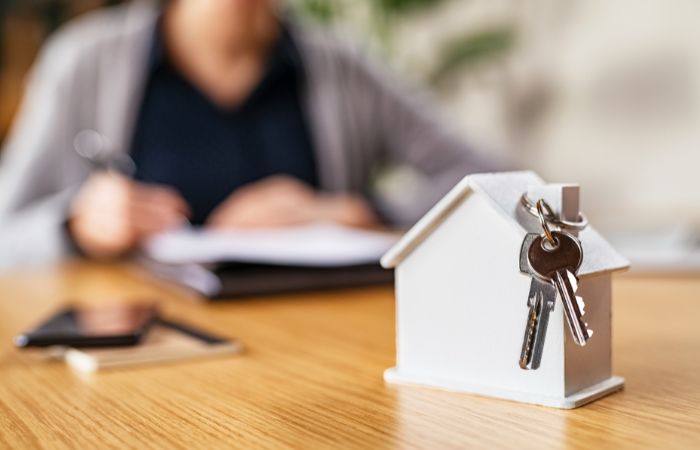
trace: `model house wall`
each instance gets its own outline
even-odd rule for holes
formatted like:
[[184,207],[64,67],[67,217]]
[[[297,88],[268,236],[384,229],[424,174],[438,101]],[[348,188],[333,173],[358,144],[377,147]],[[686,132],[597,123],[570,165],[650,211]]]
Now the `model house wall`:
[[397,365],[402,374],[430,377],[496,387],[525,383],[524,389],[537,393],[550,393],[554,386],[564,392],[564,365],[561,357],[563,333],[556,333],[562,326],[561,310],[551,316],[547,343],[540,370],[525,374],[518,364],[526,317],[530,279],[518,271],[519,250],[522,237],[515,228],[493,209],[482,195],[472,193],[433,233],[400,264],[396,272],[397,294]]
[[568,408],[578,406],[622,387],[623,380],[611,373],[611,273],[626,268],[628,263],[589,225],[579,234],[585,257],[580,271],[577,294],[585,300],[585,321],[595,333],[584,347],[577,346],[571,336],[561,299],[557,299],[549,320],[541,364],[537,370],[522,370],[519,361],[527,319],[531,277],[520,272],[520,252],[526,232],[542,233],[538,220],[520,207],[520,196],[529,191],[537,197],[550,195],[549,203],[563,207],[564,203],[555,201],[574,192],[560,185],[544,185],[541,179],[531,172],[474,175],[464,179],[426,214],[382,260],[384,267],[395,267],[397,307],[397,366],[384,374],[390,382],[424,385]]
[[[585,388],[610,378],[612,374],[611,359],[611,277],[609,273],[581,278],[577,295],[582,297],[586,302],[584,320],[594,332],[584,348],[576,345],[570,335],[566,321],[563,321],[564,345],[564,356],[566,384],[564,394],[568,396]],[[562,307],[561,302],[557,300],[558,315],[562,314]]]

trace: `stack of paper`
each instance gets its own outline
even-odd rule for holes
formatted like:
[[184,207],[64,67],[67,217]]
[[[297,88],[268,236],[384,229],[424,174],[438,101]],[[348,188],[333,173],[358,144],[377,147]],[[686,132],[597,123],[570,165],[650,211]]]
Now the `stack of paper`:
[[287,265],[315,267],[346,266],[378,262],[381,257],[397,240],[397,235],[385,232],[362,230],[331,224],[315,224],[281,229],[251,230],[242,230],[222,232],[191,228],[166,233],[155,237],[146,243],[144,251],[147,256],[156,261],[168,264],[176,264],[236,262]]

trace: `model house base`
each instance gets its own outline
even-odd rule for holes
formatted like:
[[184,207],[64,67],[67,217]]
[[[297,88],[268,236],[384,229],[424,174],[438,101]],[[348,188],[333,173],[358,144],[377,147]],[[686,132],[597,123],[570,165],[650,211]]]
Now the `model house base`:
[[467,383],[456,380],[448,380],[425,376],[410,376],[402,374],[395,368],[389,368],[384,373],[384,380],[392,384],[415,385],[441,389],[449,391],[475,394],[490,397],[565,409],[571,409],[579,407],[622,389],[624,385],[624,378],[617,376],[612,376],[608,379],[565,397],[554,397],[528,392],[521,392],[508,390],[495,387]]

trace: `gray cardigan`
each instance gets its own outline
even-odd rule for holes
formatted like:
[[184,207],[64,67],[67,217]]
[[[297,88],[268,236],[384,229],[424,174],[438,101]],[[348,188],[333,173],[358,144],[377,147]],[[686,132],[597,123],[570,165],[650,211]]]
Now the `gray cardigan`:
[[[44,47],[31,73],[24,101],[3,152],[0,168],[0,266],[48,262],[71,252],[64,226],[71,200],[90,173],[90,168],[73,151],[73,139],[81,130],[94,129],[107,137],[115,149],[128,151],[145,82],[148,52],[159,10],[154,2],[134,1],[126,5],[103,10],[78,19],[55,34]],[[492,165],[469,152],[465,145],[445,131],[423,99],[409,93],[351,46],[319,30],[292,26],[292,34],[299,48],[308,80],[303,98],[311,129],[321,188],[328,191],[347,191],[370,195],[372,176],[379,165],[409,165],[430,180],[417,198],[379,205],[389,221],[402,225],[414,221],[460,178],[467,173],[492,169]]]

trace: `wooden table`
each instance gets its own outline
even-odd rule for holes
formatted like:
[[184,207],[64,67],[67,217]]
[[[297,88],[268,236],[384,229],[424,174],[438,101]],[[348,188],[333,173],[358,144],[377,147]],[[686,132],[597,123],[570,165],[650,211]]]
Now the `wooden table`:
[[[394,364],[394,306],[391,288],[378,288],[295,295],[213,304],[200,303],[124,266],[71,264],[55,269],[0,276],[0,448],[126,448],[180,448],[224,446],[240,448],[466,448],[621,447],[700,448],[700,327],[700,276],[663,278],[624,275],[616,280],[614,307],[614,372],[628,379],[625,390],[581,409],[566,411],[427,389],[384,385],[381,372]],[[59,306],[63,300],[95,301],[138,297],[162,299],[165,313],[224,335],[239,338],[247,348],[243,355],[203,361],[109,371],[89,376],[78,375],[59,362],[40,362],[11,348],[10,338]]]

